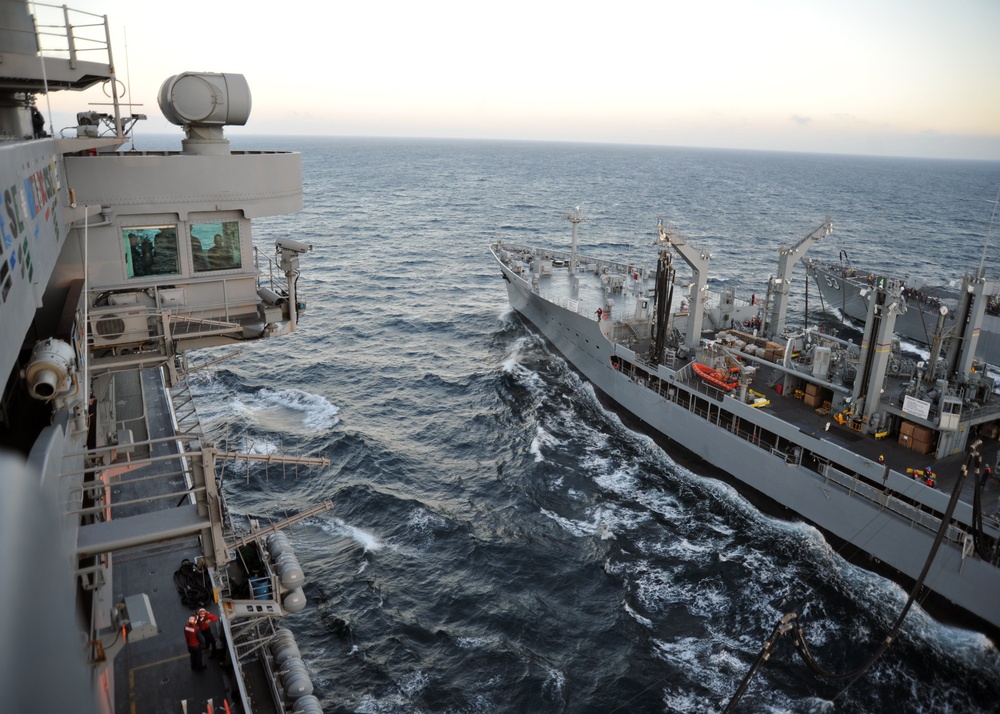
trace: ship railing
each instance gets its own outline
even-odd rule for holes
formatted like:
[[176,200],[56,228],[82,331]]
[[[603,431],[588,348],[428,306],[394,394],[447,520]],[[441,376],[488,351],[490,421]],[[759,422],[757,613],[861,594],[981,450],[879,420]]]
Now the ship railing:
[[558,297],[548,293],[540,295],[540,297],[553,304],[576,314],[582,314],[580,307],[580,301],[572,298]]
[[993,416],[994,418],[1000,414],[1000,408],[994,400],[989,403],[963,406],[962,415],[963,420],[976,419],[978,422],[987,421],[978,417]]
[[[244,322],[261,322],[256,308],[262,299],[255,295],[236,302],[225,297],[221,301],[205,302],[189,306],[170,306],[126,305],[91,308],[88,329],[88,345],[95,350],[114,349],[121,354],[144,354],[147,360],[158,354],[162,359],[172,351],[166,349],[167,336],[174,341],[242,332]],[[102,335],[95,326],[111,314],[122,321],[120,331]],[[237,315],[237,304],[242,308]],[[225,280],[222,290],[225,296]],[[102,291],[94,291],[95,295]]]
[[[539,258],[546,260],[558,259],[568,262],[572,259],[572,251],[534,247],[499,241],[493,244],[498,250],[504,250],[523,260]],[[579,253],[576,255],[580,270],[596,274],[627,273],[629,268],[644,270],[641,266],[587,256]]]
[[[851,495],[862,498],[878,505],[879,509],[887,509],[907,520],[913,525],[936,533],[940,525],[940,518],[894,496],[888,491],[873,487],[827,463],[820,466],[820,475],[844,489]],[[795,456],[759,438],[757,433],[738,428],[726,428],[731,433],[748,442],[768,451],[774,456],[788,463],[794,463]],[[956,546],[961,546],[965,542],[966,530],[951,524],[945,537]],[[691,410],[703,419],[710,420],[715,411],[695,407]],[[984,517],[988,530],[996,531],[1000,528],[1000,522],[994,522],[990,517]],[[709,389],[692,380],[688,386],[699,392],[709,394]]]
[[[1000,405],[994,400],[984,404],[963,404],[962,415],[963,422],[972,420],[979,424],[1000,416]],[[931,406],[924,421],[937,424],[940,414],[940,406],[936,403]],[[898,395],[887,393],[881,396],[879,403],[899,408]]]
[[[202,435],[179,433],[168,437],[153,438],[129,444],[111,444],[86,451],[86,455],[93,464],[81,470],[61,473],[63,477],[95,475],[105,472],[114,473],[107,483],[99,479],[88,481],[70,490],[78,507],[67,510],[68,514],[79,516],[88,521],[104,518],[114,509],[130,506],[140,506],[156,501],[176,502],[179,497],[196,494],[206,488],[193,485],[193,467],[188,457],[201,457],[201,451],[186,447],[178,452],[132,459],[128,450],[139,450],[151,454],[154,446],[183,444],[192,441],[199,442]],[[107,487],[111,484],[154,482],[174,484],[178,476],[183,487],[168,486],[163,492],[151,495],[147,494],[137,499],[111,499]],[[85,495],[95,500],[95,506],[83,506]],[[140,470],[151,465],[157,467],[149,474]],[[179,462],[180,468],[176,470],[171,468],[170,462]],[[106,457],[117,455],[117,459],[109,462]]]
[[[105,315],[114,314],[122,320],[122,331],[102,335],[95,331],[94,323],[102,319],[103,314],[91,312],[87,340],[88,347],[99,354],[92,360],[92,369],[96,373],[141,367],[152,367],[168,361],[175,350],[168,347],[167,340],[175,341],[239,332],[243,331],[240,324],[223,319],[204,318],[198,315],[223,310],[225,305],[211,306],[202,305],[195,308],[182,308],[176,311],[148,306],[137,307],[125,305],[113,313],[109,310]],[[103,351],[108,351],[110,355],[99,355]]]
[[181,379],[170,388],[171,398],[175,420],[180,431],[191,434],[201,435],[203,432],[189,384],[188,377],[189,373],[186,369],[181,372]]
[[[849,494],[858,496],[877,504],[880,509],[888,509],[912,524],[935,534],[941,525],[941,518],[892,496],[891,492],[873,487],[829,464],[821,466],[821,474],[829,483],[833,483],[845,489]],[[957,547],[963,547],[967,536],[966,531],[952,524],[946,531],[945,538]]]
[[[205,323],[228,324],[236,317],[232,311],[235,304],[231,301],[224,300],[215,302],[205,302],[189,306],[166,306],[158,307],[150,305],[102,305],[90,309],[90,317],[92,322],[99,320],[104,312],[127,315],[125,322],[125,335],[138,339],[138,335],[145,334],[139,320],[133,318],[140,316],[146,318],[156,318],[168,311],[173,321],[181,320],[196,323],[201,322]],[[252,301],[248,299],[238,303],[245,307]],[[252,300],[255,306],[261,299],[255,296]],[[119,341],[130,341],[124,335]],[[152,335],[147,339],[153,339]]]
[[44,56],[66,58],[71,67],[75,67],[82,54],[99,53],[105,57],[108,65],[112,65],[110,35],[106,16],[75,9],[62,5],[32,2],[32,10],[34,18],[36,40],[40,51]]
[[628,346],[650,338],[652,329],[651,323],[647,321],[638,321],[630,317],[615,322],[615,327],[609,337],[611,341]]
[[243,662],[259,652],[273,640],[275,633],[275,625],[272,618],[248,618],[241,620],[228,620],[237,660]]
[[236,679],[243,701],[249,701],[246,689],[246,680],[252,669],[259,668],[264,681],[269,689],[273,702],[280,702],[284,699],[277,685],[277,674],[274,670],[272,659],[268,654],[267,647],[275,639],[276,627],[271,618],[252,618],[242,621],[224,618],[224,625],[227,629],[235,661],[241,674]]
[[257,288],[264,287],[279,295],[286,296],[290,294],[287,279],[276,258],[263,252],[255,245],[253,249],[254,253],[254,262],[257,274]]
[[60,5],[31,2],[35,37],[39,53],[46,58],[65,59],[69,68],[75,71],[79,62],[90,61],[103,65],[111,87],[106,93],[110,98],[113,114],[112,124],[116,138],[123,138],[124,132],[121,114],[119,94],[120,86],[114,71],[110,31],[106,15],[101,15]]

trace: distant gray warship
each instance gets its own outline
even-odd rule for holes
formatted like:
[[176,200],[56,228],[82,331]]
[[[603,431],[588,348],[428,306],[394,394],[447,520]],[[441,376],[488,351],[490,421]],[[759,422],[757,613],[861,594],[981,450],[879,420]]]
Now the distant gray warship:
[[[955,291],[927,284],[923,279],[901,279],[908,310],[896,320],[895,331],[899,336],[925,346],[932,346],[936,340],[948,339],[959,329],[958,296]],[[867,297],[876,278],[875,274],[853,267],[845,252],[841,250],[841,261],[837,263],[823,262],[807,258],[803,261],[808,275],[812,277],[821,294],[824,307],[835,309],[852,319],[863,323],[867,316]],[[987,302],[979,336],[976,356],[993,365],[1000,366],[1000,293],[987,294]]]
[[[200,72],[174,75],[160,87],[159,106],[168,120],[185,128],[181,151],[120,151],[140,115],[122,113],[106,18],[60,6],[1,0],[0,13],[0,182],[4,204],[0,217],[0,468],[5,490],[0,509],[1,622],[7,654],[0,669],[0,695],[8,712],[321,712],[321,708],[291,632],[276,623],[305,607],[304,572],[279,524],[233,523],[215,465],[232,459],[322,464],[324,460],[228,452],[204,438],[187,385],[190,350],[221,345],[245,346],[293,331],[304,304],[295,294],[300,257],[312,247],[280,237],[271,250],[256,251],[250,220],[302,209],[301,157],[294,152],[231,152],[223,127],[246,123],[252,101],[243,75]],[[49,92],[82,90],[104,84],[108,112],[80,111],[74,127],[57,132],[35,101]],[[215,617],[221,647],[211,662],[187,638],[205,627],[185,625],[202,606]],[[329,508],[323,503],[297,517]]]
[[[965,276],[956,311],[964,329],[947,343],[939,343],[928,361],[916,363],[901,355],[893,333],[898,317],[907,311],[903,285],[878,276],[871,285],[863,340],[860,346],[813,329],[790,330],[785,327],[792,270],[807,248],[833,231],[829,220],[796,244],[779,252],[779,267],[753,320],[736,311],[756,302],[736,299],[732,292],[706,304],[708,256],[660,223],[658,239],[661,245],[655,269],[578,255],[576,235],[579,213],[567,215],[574,227],[571,251],[554,251],[498,242],[490,246],[506,286],[511,307],[608,398],[652,428],[733,477],[902,575],[901,580],[917,581],[939,530],[945,535],[925,581],[928,588],[976,619],[982,629],[996,633],[1000,627],[1000,574],[998,502],[1000,487],[994,478],[981,489],[979,470],[997,459],[999,405],[993,381],[975,359],[980,325],[994,285],[973,274]],[[675,252],[691,267],[694,299],[681,311],[674,306]],[[961,494],[946,528],[942,526],[952,489],[960,484]],[[704,331],[706,312],[719,313],[727,328]],[[971,451],[974,472],[965,477],[962,464]]]

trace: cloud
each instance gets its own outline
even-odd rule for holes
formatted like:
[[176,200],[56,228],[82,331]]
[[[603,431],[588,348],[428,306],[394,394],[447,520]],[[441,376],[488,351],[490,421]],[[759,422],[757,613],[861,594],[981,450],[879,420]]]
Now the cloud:
[[800,126],[804,127],[810,125],[813,121],[811,117],[804,116],[798,115],[792,115],[790,118],[792,122]]

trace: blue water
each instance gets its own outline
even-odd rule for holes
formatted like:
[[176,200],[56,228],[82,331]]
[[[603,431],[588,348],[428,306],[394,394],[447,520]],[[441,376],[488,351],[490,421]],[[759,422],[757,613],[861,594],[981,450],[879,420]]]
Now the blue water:
[[[842,560],[813,527],[765,515],[703,463],[631,429],[557,356],[512,313],[487,244],[496,238],[565,248],[571,233],[564,213],[578,205],[588,218],[579,231],[584,252],[652,265],[656,219],[662,216],[713,256],[710,279],[761,295],[778,254],[832,215],[836,232],[809,254],[834,258],[845,248],[855,262],[879,271],[916,274],[949,284],[979,263],[1000,178],[1000,164],[618,146],[399,140],[243,137],[233,147],[294,149],[303,152],[305,210],[255,222],[255,243],[264,247],[283,235],[316,245],[303,260],[299,289],[309,308],[295,336],[258,345],[202,374],[194,386],[204,426],[214,438],[244,448],[328,456],[331,467],[229,469],[224,484],[233,514],[275,520],[329,498],[335,508],[292,527],[289,533],[308,575],[308,610],[290,619],[326,712],[714,712],[725,706],[793,593],[814,653],[829,669],[852,670],[872,653],[906,599],[900,586]],[[986,636],[940,623],[917,609],[884,659],[847,691],[812,676],[785,641],[752,682],[741,712],[995,711],[1000,697],[1000,656]],[[998,275],[996,236],[986,258],[989,276]]]

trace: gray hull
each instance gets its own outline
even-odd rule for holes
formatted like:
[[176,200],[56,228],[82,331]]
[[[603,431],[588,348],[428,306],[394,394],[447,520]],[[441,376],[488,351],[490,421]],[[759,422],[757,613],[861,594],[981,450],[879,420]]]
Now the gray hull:
[[[635,379],[612,366],[612,355],[636,365],[636,354],[606,338],[604,323],[557,305],[533,292],[530,285],[499,260],[512,308],[532,324],[577,370],[621,407],[698,456],[828,532],[916,580],[934,541],[936,523],[922,523],[911,498],[901,502],[893,494],[930,498],[937,510],[942,511],[945,494],[927,488],[916,492],[914,480],[896,471],[887,472],[884,490],[872,489],[872,483],[883,483],[883,469],[878,464],[831,440],[823,429],[790,422],[687,382],[679,372],[662,366],[650,368],[644,379]],[[1000,584],[1000,570],[977,558],[963,557],[960,545],[953,541],[941,547],[927,580],[928,586],[949,601],[1000,629],[1000,608],[996,607]],[[786,454],[754,444],[753,435],[758,427],[830,463],[820,471],[790,462]],[[961,502],[955,518],[972,518],[968,504]]]
[[[860,291],[868,285],[867,275],[854,274],[838,265],[829,265],[813,262],[807,267],[821,293],[824,307],[836,309],[846,316],[861,323],[866,319],[868,306]],[[942,304],[950,309],[944,324],[945,330],[956,328],[955,295],[943,290],[932,290],[924,298],[914,297],[907,301],[907,312],[896,319],[896,334],[903,338],[925,346],[931,345],[939,316],[938,307]],[[993,365],[1000,365],[1000,317],[988,314],[983,317],[977,354],[981,359]]]

